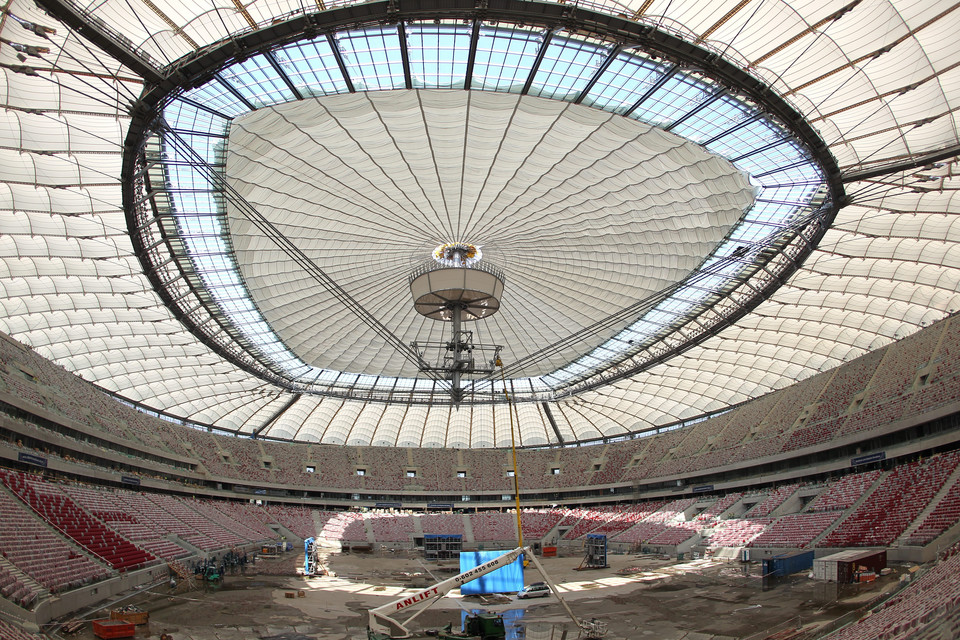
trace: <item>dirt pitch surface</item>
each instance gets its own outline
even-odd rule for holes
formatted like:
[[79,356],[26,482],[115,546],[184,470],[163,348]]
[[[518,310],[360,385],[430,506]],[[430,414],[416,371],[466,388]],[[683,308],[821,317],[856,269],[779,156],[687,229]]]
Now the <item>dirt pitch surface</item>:
[[[756,564],[707,560],[680,562],[642,555],[610,556],[610,568],[579,571],[580,558],[546,558],[541,561],[577,617],[607,622],[609,639],[718,640],[764,636],[799,625],[820,625],[870,601],[897,581],[896,573],[871,584],[846,586],[838,593],[836,585],[824,585],[799,574],[764,590]],[[410,551],[378,555],[331,552],[325,563],[335,577],[306,578],[299,574],[303,556],[294,552],[277,559],[260,559],[242,574],[228,575],[221,586],[201,585],[193,591],[164,584],[129,596],[120,604],[133,604],[150,613],[150,624],[138,626],[136,638],[160,638],[165,632],[175,640],[316,640],[366,640],[367,610],[453,575],[458,571],[455,562],[427,563]],[[519,601],[515,596],[459,597],[455,591],[419,616],[410,626],[417,632],[451,623],[458,629],[464,609],[503,613],[508,627],[508,640],[575,640],[579,633],[554,596]],[[543,580],[531,565],[525,572],[526,583]],[[70,638],[94,640],[90,625]],[[90,620],[109,616],[109,605],[85,617]]]

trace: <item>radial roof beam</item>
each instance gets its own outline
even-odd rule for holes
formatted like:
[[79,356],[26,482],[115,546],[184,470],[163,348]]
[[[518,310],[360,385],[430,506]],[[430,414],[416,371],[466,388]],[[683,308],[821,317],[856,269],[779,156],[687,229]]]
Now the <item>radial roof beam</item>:
[[759,148],[754,149],[747,153],[745,153],[730,159],[730,161],[734,164],[754,155],[770,150],[787,142],[790,138],[785,137]]
[[677,126],[698,113],[702,110],[710,106],[724,95],[724,91],[720,90],[715,93],[709,98],[705,100],[665,128],[666,131],[670,131]]
[[251,432],[250,438],[255,439],[259,436],[259,434],[266,430],[288,411],[291,407],[299,401],[303,394],[294,394],[288,402],[287,402],[281,407],[265,422],[259,427]]
[[215,78],[229,93],[235,97],[251,111],[254,111],[258,108],[253,104],[225,79],[220,74],[216,74]]
[[[229,136],[224,134],[215,132],[180,128],[182,129],[178,129],[178,133],[188,135],[194,137],[199,137],[223,139],[226,140]],[[222,167],[222,164],[216,165]],[[171,162],[170,164],[176,164]]]
[[413,88],[411,68],[408,47],[407,36],[404,22],[400,21],[397,26],[400,43],[401,64],[403,69],[405,88],[409,90]]
[[[646,93],[630,110],[635,114],[644,111],[690,67],[702,71],[709,80],[701,86],[710,102],[717,86],[736,87],[730,98],[756,101],[765,114],[789,131],[784,140],[806,145],[825,173],[831,202],[838,202],[842,192],[837,165],[823,141],[796,110],[787,105],[756,78],[745,73],[742,68],[648,24],[636,24],[615,15],[595,15],[588,10],[550,3],[507,0],[495,7],[480,7],[468,0],[451,0],[440,9],[425,0],[412,0],[402,5],[375,1],[334,8],[324,13],[293,17],[250,33],[240,33],[228,43],[211,48],[184,61],[162,86],[147,86],[130,127],[125,154],[125,176],[152,160],[153,149],[141,159],[133,155],[143,149],[153,123],[167,100],[213,79],[214,74],[239,60],[321,33],[333,47],[326,66],[336,79],[333,62],[340,67],[343,83],[336,78],[337,92],[356,91],[349,76],[360,77],[364,74],[347,67],[339,43],[341,28],[351,33],[368,25],[391,24],[390,30],[405,30],[405,21],[438,20],[456,21],[463,36],[466,25],[473,25],[470,36],[461,39],[463,60],[477,56],[476,34],[487,20],[522,25],[525,36],[542,40],[525,44],[526,90],[530,90],[557,39],[588,32],[606,43],[598,61],[609,73],[617,54],[616,47],[638,47],[660,62],[654,75],[654,86],[641,89]],[[573,96],[585,101],[599,83],[603,69],[585,67],[578,73],[585,85]],[[366,391],[366,381],[357,384],[347,379],[343,385],[345,398],[370,393],[369,401],[381,401],[377,393]],[[141,195],[125,184],[124,200],[129,219],[142,204]],[[399,63],[406,48],[410,66],[416,58],[412,41],[401,43],[394,61]],[[705,114],[698,105],[680,111],[687,123]],[[426,403],[433,399],[418,385],[409,392]],[[325,378],[320,393],[335,395],[337,383],[328,384]],[[543,401],[536,388],[527,399]],[[743,153],[751,148],[733,145],[731,151]],[[664,332],[674,324],[670,318],[662,326]],[[413,73],[404,69],[405,83],[409,72],[411,85]],[[566,380],[569,372],[565,371],[556,378]],[[239,108],[242,102],[235,97],[230,99]],[[128,229],[143,223],[140,217]],[[433,381],[431,386],[443,386],[443,382]],[[251,95],[231,79],[239,90]],[[207,312],[217,315],[213,306]],[[469,74],[471,84],[475,68]],[[191,275],[191,282],[200,280]]]
[[658,79],[623,115],[628,117],[635,111],[658,90],[667,82],[668,82],[679,69],[679,65],[674,65]]
[[949,147],[923,154],[915,155],[885,164],[876,163],[880,165],[870,169],[862,169],[858,171],[849,171],[841,174],[841,178],[844,183],[848,183],[870,179],[902,171],[918,168],[936,162],[960,156],[960,143]]
[[[364,308],[355,298],[321,268],[227,182],[221,171],[211,166],[174,130],[162,124],[162,130],[165,140],[170,144],[207,180],[217,189],[236,207],[238,212],[248,220],[273,242],[312,278],[327,290],[342,304],[402,356],[422,369],[426,364],[419,355],[371,313]],[[431,375],[437,380],[436,374],[427,371],[427,375]]]
[[698,36],[695,41],[698,44],[708,39],[714,32],[725,24],[744,8],[751,0],[742,0],[709,28]]
[[272,51],[268,51],[264,55],[268,62],[285,84],[297,100],[302,100],[303,96],[287,74],[283,69],[277,60],[275,55]]
[[653,0],[645,0],[643,4],[635,11],[632,17],[635,21],[636,20],[642,17],[653,3]]
[[527,95],[532,85],[534,79],[541,65],[554,34],[554,30],[546,30],[543,40],[537,53],[530,71],[521,92],[522,95]]
[[[761,112],[752,117],[742,121],[730,128],[725,130],[702,143],[703,147],[707,147],[726,136],[752,124],[759,120],[764,116]],[[672,126],[676,126],[675,122]]]
[[[682,340],[663,340],[658,344],[662,347],[654,352],[645,347],[616,366],[570,383],[565,389],[559,389],[553,399],[560,399],[573,396],[586,391],[593,390],[616,381],[628,378],[661,363],[698,345],[708,338],[734,324],[768,298],[797,270],[798,266],[794,263],[783,273],[779,273],[760,284],[759,288],[751,282],[748,287],[759,293],[739,306],[723,313],[719,321],[708,326],[698,335]],[[798,233],[797,241],[814,247],[827,229],[820,225],[815,225],[813,230]],[[812,217],[807,216],[794,223],[799,227],[805,226]],[[690,321],[705,328],[698,318],[682,318],[683,323]],[[764,265],[762,269],[765,273],[770,274]],[[726,259],[738,259],[737,255]],[[740,280],[745,283],[746,275]],[[768,251],[772,248],[768,247],[763,250]],[[642,355],[647,350],[647,357]]]
[[750,68],[755,67],[778,53],[784,50],[804,37],[817,32],[822,27],[833,21],[837,20],[860,4],[863,0],[855,0],[832,14],[821,20],[813,24],[794,36],[788,39],[750,63]]
[[211,114],[228,121],[232,121],[234,117],[223,113],[213,108],[191,99],[185,96],[180,96],[179,99],[185,103],[193,107]]
[[955,3],[915,28],[908,31],[895,40],[881,47],[851,60],[806,82],[792,88],[783,95],[787,97],[799,93],[804,89],[847,69],[854,68],[862,62],[879,57],[890,52],[899,45],[916,36],[918,32],[936,23],[958,8],[960,8],[960,4]]
[[347,88],[350,93],[355,93],[356,91],[354,84],[351,78],[338,43],[332,34],[328,33],[326,37],[338,67],[345,82]]
[[464,89],[469,91],[471,84],[475,63],[480,31],[480,21],[475,19],[472,24],[471,38],[470,43],[464,81]]
[[623,47],[618,45],[611,48],[609,55],[600,66],[574,101],[575,104],[581,104],[586,97],[593,88],[598,80],[607,70],[611,64],[622,51]]
[[[811,124],[830,119],[845,112],[853,110],[873,102],[884,101],[892,96],[898,96],[918,89],[928,82],[938,79],[942,75],[952,71],[960,65],[955,63],[946,69],[911,82],[904,86],[899,86],[889,90],[843,106],[830,112],[822,113],[816,117],[810,119]],[[903,122],[899,125],[904,128],[913,125],[927,124],[938,117],[950,114],[954,110],[949,110],[938,115],[933,113],[921,119],[910,122]],[[875,131],[864,135],[876,135]],[[858,139],[863,136],[852,136],[853,139]]]
[[565,441],[562,436],[557,423],[548,403],[546,402],[541,402],[541,406],[554,433],[558,443],[561,445],[565,445]]
[[799,167],[805,166],[807,164],[802,161],[789,164],[787,164],[768,171],[752,174],[757,178],[763,177],[785,171]]
[[144,53],[135,50],[131,42],[121,34],[115,32],[103,22],[82,10],[74,3],[67,0],[44,0],[36,2],[38,5],[127,67],[142,77],[149,83],[158,84],[165,79],[159,64]]

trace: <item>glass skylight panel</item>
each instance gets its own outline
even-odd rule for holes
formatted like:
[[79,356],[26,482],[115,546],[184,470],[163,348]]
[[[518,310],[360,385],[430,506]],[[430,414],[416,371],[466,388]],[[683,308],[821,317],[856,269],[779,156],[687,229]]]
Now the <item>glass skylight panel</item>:
[[292,44],[277,50],[274,55],[280,66],[303,96],[320,96],[341,93],[347,90],[346,81],[337,64],[328,40],[325,36],[311,41]]
[[222,302],[224,309],[232,313],[244,310],[249,309],[250,305],[249,301],[246,298],[244,292],[243,297],[237,296]]
[[[782,130],[763,119],[760,119],[738,128],[710,143],[707,147],[709,151],[727,158],[735,158],[756,149],[762,148],[779,141],[785,139],[785,134]],[[769,168],[777,165],[769,165]]]
[[[236,316],[242,325],[245,325],[246,332],[248,335],[255,335],[255,332],[259,318],[259,314],[253,313],[249,311],[241,311]],[[220,293],[222,293],[221,289]]]
[[378,380],[378,376],[375,376],[363,374],[364,375],[358,375],[356,379],[356,385],[368,388],[374,385]]
[[691,296],[691,287],[685,287],[675,295],[661,303],[658,308],[666,312],[671,313],[675,316],[679,316],[689,310],[691,305],[688,299],[684,299],[685,297],[696,298],[696,295]]
[[381,90],[397,88],[404,88],[405,84],[398,31],[396,27],[383,27],[337,34],[335,38],[343,55],[345,63],[356,90]]
[[766,238],[769,234],[770,230],[762,225],[756,224],[750,225],[742,225],[742,228],[738,228],[737,240],[741,243],[746,243],[750,244],[758,242]]
[[747,120],[756,116],[756,111],[748,106],[729,96],[722,96],[670,130],[674,133],[697,142],[704,142],[733,129]]
[[624,113],[632,107],[642,95],[648,91],[666,71],[666,67],[632,52],[621,52],[598,79],[583,103],[597,108],[620,114]]
[[568,38],[554,37],[548,46],[529,93],[538,96],[567,100],[575,99],[586,85],[609,55],[610,47],[597,45],[585,41]]
[[604,364],[604,360],[600,359],[596,357],[592,354],[579,358],[577,362],[581,365],[588,368],[596,368],[603,364]]
[[741,265],[734,261],[721,263],[710,270],[712,274],[695,280],[693,285],[678,293],[677,298],[689,303],[701,303],[715,295],[717,291],[727,285],[730,276],[740,269]]
[[703,102],[711,98],[714,91],[713,88],[694,78],[682,73],[676,73],[644,101],[640,105],[630,116],[650,124],[666,126],[671,124],[696,108]]
[[[175,131],[185,142],[192,149],[208,160],[209,164],[214,165],[222,165],[222,158],[219,158],[218,147],[223,147],[226,143],[225,138],[218,135],[211,136],[205,135],[195,135],[178,128]],[[192,160],[187,158],[182,158],[185,160]]]
[[462,87],[465,79],[472,27],[456,22],[450,22],[438,24],[417,22],[408,24],[406,29],[413,87],[442,88]]
[[568,366],[551,373],[542,376],[543,380],[552,388],[565,384],[574,377],[573,365],[568,365]]
[[174,128],[198,132],[217,133],[225,132],[229,124],[229,120],[208,110],[201,109],[183,100],[175,99],[168,106],[165,111],[165,116],[169,123],[174,123]]
[[602,362],[607,362],[622,353],[621,349],[619,349],[614,341],[609,341],[606,346],[597,347],[593,353],[594,356],[598,358]]
[[[221,290],[220,298],[224,300],[229,301],[238,299],[245,291],[241,284],[235,272],[216,269],[205,274],[208,279],[220,286]],[[214,258],[211,262],[216,267],[219,261]]]
[[219,236],[213,235],[196,235],[191,242],[186,243],[190,253],[195,260],[195,269],[201,274],[216,271],[218,266],[216,261],[218,254],[227,251],[227,245]]
[[801,159],[791,165],[769,170],[752,176],[753,180],[764,186],[775,186],[783,184],[819,184],[823,182],[823,177],[817,166],[806,159]]
[[[179,189],[208,189],[209,185],[199,172],[188,167],[175,165],[168,167],[170,178]],[[190,199],[195,199],[199,204],[201,201],[201,194],[197,193],[188,193],[183,196],[185,205],[189,204]],[[171,153],[171,157],[175,160],[183,160]],[[193,209],[182,209],[185,211],[193,211]]]
[[769,167],[791,164],[798,161],[802,161],[803,157],[798,153],[798,149],[788,139],[763,149],[749,152],[737,159],[734,163],[737,168],[750,174],[765,172]]
[[[200,275],[206,289],[225,313],[229,313],[232,321],[241,333],[257,345],[280,342],[251,304],[241,309],[229,304],[239,296],[247,296],[245,288],[241,289],[238,271],[228,251],[228,245],[222,236],[223,230],[217,218],[202,218],[188,213],[178,218],[178,222],[181,226],[181,235],[186,245],[196,272]],[[184,166],[171,167],[170,175],[179,178],[175,183],[182,190],[187,182],[195,188],[212,188],[204,176],[194,169]],[[177,190],[171,194],[177,211],[197,211],[201,200],[193,193]],[[193,150],[201,152],[209,163],[217,149],[207,145]],[[179,155],[175,148],[167,144],[168,152],[175,157]],[[207,197],[207,209],[214,209],[213,199]]]
[[[234,266],[232,261],[228,258],[228,254],[224,253],[220,253],[211,257],[211,262],[219,272],[230,273],[231,275],[231,282],[240,283],[239,275],[233,268]],[[223,244],[219,244],[220,248],[223,249]]]
[[268,340],[272,333],[272,329],[263,320],[256,320],[260,317],[259,314],[251,311],[246,314],[249,318],[250,325],[249,326],[251,334],[260,337],[262,342]]
[[798,185],[786,185],[775,187],[764,187],[760,201],[767,200],[796,203],[798,206],[802,206],[809,202],[811,197],[817,189],[806,183],[802,183]]
[[[218,234],[218,230],[211,228],[211,224],[214,223],[210,216],[204,217],[193,215],[179,215],[177,220],[181,228],[181,232],[190,236],[200,236],[206,234]],[[191,210],[195,211],[197,207],[194,203],[191,207],[184,202],[180,205],[186,210]]]
[[534,390],[534,391],[542,393],[549,390],[550,388],[546,382],[544,381],[542,377],[539,377],[531,379],[531,386]]
[[729,263],[719,263],[710,269],[710,275],[694,278],[689,285],[684,287],[670,298],[665,304],[669,303],[668,308],[675,311],[688,309],[690,304],[702,302],[709,294],[713,293],[715,288],[724,284],[726,278],[722,275],[717,275],[726,267],[730,267]]
[[[823,182],[819,168],[807,158],[805,150],[778,126],[759,116],[756,106],[729,94],[718,97],[712,81],[679,70],[641,104],[631,117],[665,127],[678,122],[672,132],[700,143],[720,136],[710,144],[709,151],[736,161],[739,170],[755,176],[760,199],[700,268],[711,273],[693,274],[689,283],[589,354],[553,373],[514,383],[540,392],[591,375],[666,332],[726,288],[748,266],[740,260],[718,261],[741,245],[766,241],[808,207]],[[230,252],[226,228],[214,215],[225,216],[224,201],[215,195],[205,176],[167,144],[167,174],[175,189],[172,195],[180,229],[195,268],[208,285],[210,294],[245,336],[264,354],[301,384],[409,390],[419,393],[444,392],[449,386],[428,378],[402,379],[333,372],[304,364],[279,341],[247,296]],[[413,87],[447,88],[463,86],[473,26],[454,21],[411,23],[405,26]],[[481,25],[471,86],[476,89],[518,93],[528,78],[545,36],[540,29],[501,25]],[[584,38],[553,36],[534,79],[530,94],[569,100],[578,96],[609,57],[610,47]],[[334,35],[357,90],[403,87],[399,32],[394,25],[342,32]],[[673,67],[627,50],[618,54],[594,85],[584,103],[615,113],[625,113]],[[273,55],[279,67],[304,96],[346,92],[346,84],[326,36],[277,49]],[[211,166],[223,165],[225,157],[225,139],[230,121],[181,101],[174,101],[165,111],[166,119]],[[222,78],[254,105],[265,106],[294,100],[292,92],[267,58],[260,54],[222,71]],[[183,95],[231,118],[243,114],[248,107],[216,79]]]
[[221,74],[222,78],[256,107],[266,106],[295,99],[293,93],[264,55],[257,55],[225,69]]
[[432,391],[435,386],[435,381],[431,379],[427,378],[417,378],[413,380],[413,389],[417,391]]
[[[197,103],[230,117],[236,117],[250,110],[223,84],[216,81],[211,81],[199,87],[184,92],[183,96]],[[170,106],[165,111],[165,117],[170,120]]]
[[479,35],[472,79],[472,88],[516,93],[521,91],[533,67],[536,55],[543,42],[543,33],[539,30],[517,27],[501,27],[481,26]]
[[394,380],[394,386],[396,390],[409,390],[413,388],[414,384],[413,379],[407,378],[399,378]]

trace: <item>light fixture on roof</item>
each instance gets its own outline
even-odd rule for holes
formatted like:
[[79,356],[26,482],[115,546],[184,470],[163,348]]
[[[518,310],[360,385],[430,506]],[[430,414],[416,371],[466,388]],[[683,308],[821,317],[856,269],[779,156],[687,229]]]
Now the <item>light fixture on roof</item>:
[[481,248],[467,243],[457,242],[441,244],[433,251],[433,259],[440,264],[449,267],[472,267],[478,263],[482,258],[482,253]]
[[482,319],[494,315],[499,309],[505,281],[502,271],[488,263],[481,263],[482,253],[478,246],[462,242],[453,242],[439,245],[432,253],[433,260],[422,264],[410,275],[410,286],[416,312],[435,320],[452,323],[449,341],[437,343],[412,343],[412,347],[420,355],[422,371],[442,372],[451,383],[451,392],[454,402],[458,403],[463,399],[464,393],[461,383],[463,375],[491,374],[502,346],[473,343],[473,332],[462,330],[462,322]]

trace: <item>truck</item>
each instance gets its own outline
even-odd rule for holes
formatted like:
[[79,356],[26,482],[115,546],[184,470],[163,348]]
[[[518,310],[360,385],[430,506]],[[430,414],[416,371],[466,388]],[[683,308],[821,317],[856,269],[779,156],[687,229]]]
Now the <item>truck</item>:
[[[577,618],[529,547],[520,547],[508,551],[494,559],[414,593],[368,610],[368,640],[392,640],[415,637],[407,627],[415,618],[453,589],[510,564],[522,555],[534,565],[571,619],[580,631],[581,638],[592,640],[602,638],[606,633],[606,623],[596,620],[584,620]],[[480,614],[467,618],[464,634],[446,629],[439,632],[440,640],[494,640],[505,637],[504,624],[498,615]],[[401,622],[397,615],[403,615],[421,605],[418,610]]]

